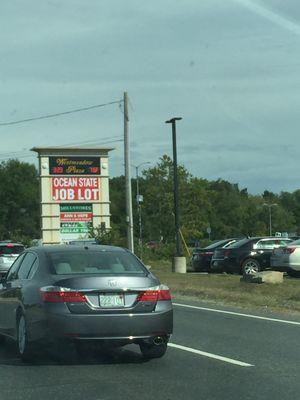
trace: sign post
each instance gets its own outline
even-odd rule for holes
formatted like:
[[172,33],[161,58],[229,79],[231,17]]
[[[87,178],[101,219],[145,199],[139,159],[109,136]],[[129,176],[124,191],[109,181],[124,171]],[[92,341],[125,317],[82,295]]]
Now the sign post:
[[209,225],[206,230],[207,234],[208,232],[209,240],[211,240],[211,228]]

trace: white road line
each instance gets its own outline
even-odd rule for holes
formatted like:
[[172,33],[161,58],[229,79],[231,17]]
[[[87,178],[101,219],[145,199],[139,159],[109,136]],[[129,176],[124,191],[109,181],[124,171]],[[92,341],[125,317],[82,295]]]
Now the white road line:
[[209,308],[197,306],[187,305],[188,304],[174,303],[173,301],[173,305],[175,306],[188,308],[201,310],[219,313],[239,316],[256,319],[264,320],[282,323],[293,325],[300,325],[300,322],[286,320],[274,318],[258,316],[256,315],[247,314],[235,312],[223,310]]
[[172,343],[168,343],[168,346],[171,347],[185,351],[203,356],[221,361],[236,365],[243,367],[250,367],[254,366],[254,365],[233,359],[221,356],[206,352],[202,351],[192,348]]

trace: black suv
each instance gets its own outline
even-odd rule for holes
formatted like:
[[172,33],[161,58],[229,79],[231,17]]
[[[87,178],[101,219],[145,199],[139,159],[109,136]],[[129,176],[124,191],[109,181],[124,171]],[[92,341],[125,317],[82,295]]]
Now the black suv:
[[246,238],[236,242],[225,249],[218,249],[215,251],[211,261],[211,271],[218,272],[236,273],[245,274],[252,274],[270,267],[270,258],[274,248],[285,246],[293,241],[289,238],[267,237],[253,237],[251,238]]
[[215,250],[221,248],[226,247],[241,239],[231,238],[229,239],[225,239],[217,241],[204,248],[196,248],[193,253],[190,263],[190,270],[196,272],[210,272],[211,259],[213,255]]

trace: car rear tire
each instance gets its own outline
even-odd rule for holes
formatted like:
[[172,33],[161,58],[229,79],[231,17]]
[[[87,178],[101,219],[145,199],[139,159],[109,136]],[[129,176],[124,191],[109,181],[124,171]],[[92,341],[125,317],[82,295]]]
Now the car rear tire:
[[167,343],[164,343],[157,345],[153,343],[149,344],[150,343],[141,343],[140,345],[140,349],[144,358],[147,359],[160,358],[164,356],[167,350]]
[[23,361],[28,362],[32,361],[34,357],[34,345],[33,343],[28,341],[28,337],[27,324],[25,317],[22,313],[20,315],[17,320],[17,350],[20,357]]
[[242,274],[245,275],[252,275],[258,272],[260,272],[261,268],[259,263],[257,260],[249,258],[244,261],[242,265]]
[[287,271],[287,272],[289,276],[296,278],[300,278],[300,271],[290,270]]

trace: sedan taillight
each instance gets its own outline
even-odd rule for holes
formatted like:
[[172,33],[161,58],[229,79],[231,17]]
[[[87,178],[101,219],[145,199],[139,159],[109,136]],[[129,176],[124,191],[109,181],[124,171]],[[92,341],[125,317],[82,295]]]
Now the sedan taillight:
[[49,303],[85,303],[87,300],[84,294],[81,293],[81,292],[69,290],[64,288],[56,287],[45,287],[40,289],[41,296],[43,301]]
[[171,300],[171,295],[170,291],[168,287],[164,285],[162,285],[157,288],[153,289],[151,288],[139,293],[137,299],[137,301],[142,302],[151,302],[162,301]]
[[284,249],[284,253],[289,254],[293,253],[296,249],[296,247],[287,247],[285,248]]

